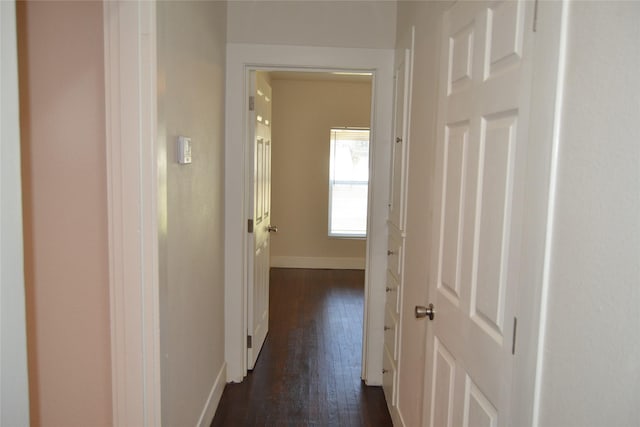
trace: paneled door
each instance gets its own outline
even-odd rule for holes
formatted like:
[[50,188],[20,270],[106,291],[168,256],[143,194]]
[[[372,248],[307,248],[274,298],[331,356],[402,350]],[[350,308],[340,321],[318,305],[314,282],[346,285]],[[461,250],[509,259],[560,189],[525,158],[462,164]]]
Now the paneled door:
[[251,97],[249,103],[250,112],[249,116],[251,133],[252,178],[252,195],[250,199],[248,233],[248,300],[247,363],[248,369],[253,369],[268,332],[269,314],[269,270],[270,266],[269,241],[269,233],[278,229],[270,225],[271,161],[271,88],[267,81],[264,73],[253,71],[250,77]]
[[385,289],[386,294],[384,334],[383,373],[383,389],[388,407],[392,417],[396,418],[398,397],[399,369],[403,293],[404,283],[404,255],[406,232],[407,174],[409,142],[408,134],[413,55],[414,33],[413,27],[411,32],[400,40],[395,59],[394,118],[394,132],[391,144],[391,173],[389,199],[387,268]]
[[396,64],[394,78],[395,85],[394,92],[394,133],[392,143],[390,191],[389,200],[389,213],[388,222],[399,232],[405,232],[406,188],[407,174],[408,130],[408,110],[412,54],[410,48],[404,48],[396,56]]
[[532,30],[534,1],[503,1],[499,2],[458,2],[444,14],[442,25],[436,172],[438,178],[435,226],[439,237],[434,255],[434,275],[428,291],[436,312],[428,339],[427,370],[430,383],[425,384],[429,408],[424,424],[432,427],[453,426],[509,426],[510,398],[514,355],[517,350],[515,297],[518,291],[520,238],[523,213],[523,192],[530,98]]

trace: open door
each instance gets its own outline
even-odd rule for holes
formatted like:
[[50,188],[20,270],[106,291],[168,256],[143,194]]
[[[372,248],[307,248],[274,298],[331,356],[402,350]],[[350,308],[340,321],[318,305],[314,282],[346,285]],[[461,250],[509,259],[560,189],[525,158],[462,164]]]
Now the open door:
[[458,2],[443,17],[436,171],[439,199],[435,210],[438,241],[434,256],[436,277],[431,281],[429,293],[432,305],[415,308],[416,317],[427,317],[433,321],[429,329],[428,341],[426,394],[430,396],[424,426],[509,426],[512,403],[512,379],[516,346],[517,307],[516,302],[520,280],[520,244],[523,219],[523,199],[531,83],[532,25],[534,3],[524,1]]
[[271,88],[264,73],[252,71],[250,77],[250,87],[251,91],[249,121],[252,163],[251,195],[250,199],[248,233],[248,295],[247,368],[253,369],[268,332],[269,314],[269,270],[270,266],[269,233],[278,230],[270,225],[271,173]]

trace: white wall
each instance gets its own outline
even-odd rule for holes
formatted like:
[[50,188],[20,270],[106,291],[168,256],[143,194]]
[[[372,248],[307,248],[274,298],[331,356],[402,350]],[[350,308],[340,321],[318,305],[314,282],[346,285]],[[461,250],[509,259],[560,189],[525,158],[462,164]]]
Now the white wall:
[[559,157],[557,192],[546,332],[540,417],[540,426],[640,426],[640,134],[638,123],[640,116],[640,87],[638,80],[640,65],[640,2],[573,2],[570,8],[567,67]]
[[341,47],[374,48],[390,49],[394,47],[396,18],[396,1],[324,1],[320,0],[300,1],[235,1],[228,2],[228,31],[227,35],[229,43],[251,43],[297,45]]
[[15,1],[2,1],[0,6],[0,142],[0,203],[2,210],[0,217],[0,396],[0,426],[29,426],[29,406],[27,368],[26,328],[23,259],[22,214],[20,167],[20,139],[18,109],[18,74]]
[[[162,405],[163,426],[209,425],[226,381],[224,353],[224,187],[224,125],[226,6],[224,2],[161,2],[157,4],[158,28],[158,115],[160,230],[160,290]],[[193,164],[180,166],[176,160],[176,139],[179,134],[192,138]]]

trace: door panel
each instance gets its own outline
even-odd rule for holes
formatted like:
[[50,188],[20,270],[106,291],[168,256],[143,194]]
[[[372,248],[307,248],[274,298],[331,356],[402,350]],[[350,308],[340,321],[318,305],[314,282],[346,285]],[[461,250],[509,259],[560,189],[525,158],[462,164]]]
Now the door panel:
[[394,137],[392,143],[391,177],[389,203],[389,222],[401,233],[405,231],[406,215],[405,216],[406,203],[405,201],[406,197],[408,134],[408,116],[407,118],[409,92],[408,91],[410,72],[410,64],[411,58],[409,49],[405,49],[399,63],[396,67],[395,77],[394,124]]
[[465,381],[465,396],[463,426],[468,427],[493,427],[497,425],[497,410],[467,374]]
[[390,402],[395,402],[397,389],[396,386],[397,377],[397,373],[396,364],[389,350],[385,344],[383,352],[384,352],[383,361],[383,383],[382,385],[384,394],[387,401],[388,406],[394,405]]
[[388,309],[393,311],[397,317],[400,313],[400,308],[401,298],[400,300],[401,289],[399,288],[399,284],[392,274],[387,270],[387,278],[385,290],[386,296],[386,305]]
[[399,282],[401,277],[402,271],[402,258],[403,254],[404,238],[398,235],[397,233],[391,232],[388,237],[388,250],[387,254],[388,264],[388,272],[392,274],[394,278]]
[[460,292],[460,265],[462,230],[460,222],[463,216],[465,188],[464,183],[466,164],[466,157],[469,129],[468,122],[446,127],[445,144],[445,180],[443,184],[445,189],[442,235],[442,270],[440,282],[442,292],[455,304],[459,304]]
[[250,338],[247,350],[247,363],[248,369],[253,369],[256,361],[267,335],[269,319],[269,281],[270,243],[268,227],[270,219],[271,125],[271,89],[262,73],[258,72],[251,72],[251,90],[254,95],[254,110],[249,114],[251,122],[252,136],[253,145],[251,153],[253,157],[252,192],[250,211],[253,222],[253,232],[249,234],[249,270],[248,275],[249,279],[247,333]]
[[478,189],[480,196],[476,211],[476,217],[479,228],[478,239],[476,280],[471,283],[471,316],[478,325],[497,340],[501,340],[504,324],[504,309],[506,286],[506,274],[510,223],[511,191],[513,184],[513,157],[515,141],[515,128],[517,117],[511,115],[495,120],[481,120],[481,152],[483,152],[479,174]]
[[532,13],[532,2],[505,1],[501,2],[459,2],[444,14],[442,27],[441,84],[438,112],[438,139],[436,173],[438,178],[439,204],[436,208],[439,242],[437,251],[436,278],[430,291],[437,312],[429,345],[433,348],[426,367],[431,374],[429,417],[424,420],[427,425],[509,426],[510,388],[513,363],[512,350],[513,323],[516,315],[514,303],[518,288],[518,266],[516,262],[522,218],[522,190],[530,82],[530,56],[531,31],[524,31],[524,19]]
[[524,25],[524,7],[516,2],[505,1],[489,8],[487,11],[487,47],[486,60],[484,68],[484,79],[486,80],[507,69],[511,66],[517,67],[522,58]]
[[387,307],[386,306],[385,313],[385,321],[384,325],[385,333],[385,343],[394,360],[397,360],[398,345],[397,336],[397,332],[398,326],[397,319],[394,312]]
[[447,427],[452,425],[453,421],[454,396],[456,365],[454,358],[440,342],[436,339],[434,347],[433,367],[432,400],[432,408],[430,426],[434,427],[439,426]]

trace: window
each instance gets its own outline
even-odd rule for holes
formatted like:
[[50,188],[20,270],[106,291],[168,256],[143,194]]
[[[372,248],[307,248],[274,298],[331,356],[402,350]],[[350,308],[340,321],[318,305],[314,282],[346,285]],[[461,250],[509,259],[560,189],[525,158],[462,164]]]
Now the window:
[[366,238],[369,167],[369,129],[362,129],[344,128],[342,129],[331,129],[330,144],[329,211],[329,236]]

